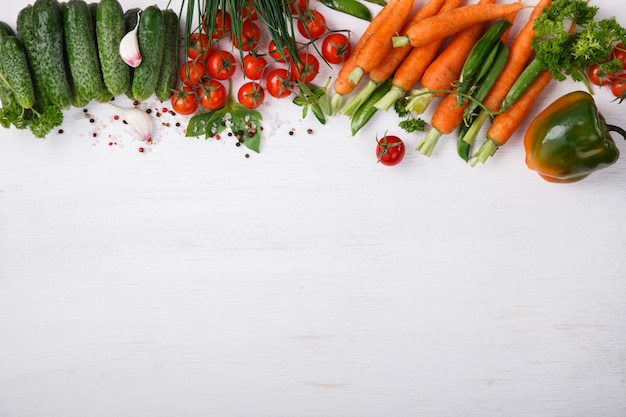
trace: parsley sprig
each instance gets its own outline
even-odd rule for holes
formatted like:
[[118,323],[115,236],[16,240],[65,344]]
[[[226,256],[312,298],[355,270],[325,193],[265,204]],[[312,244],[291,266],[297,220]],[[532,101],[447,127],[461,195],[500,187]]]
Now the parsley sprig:
[[[586,0],[554,0],[549,7],[544,10],[534,23],[535,36],[532,42],[532,46],[536,53],[536,59],[540,60],[546,69],[550,71],[554,79],[562,81],[569,77],[573,80],[588,83],[587,72],[592,65],[597,64],[602,65],[602,69],[608,72],[615,69],[619,63],[610,59],[611,51],[616,43],[626,41],[626,30],[613,18],[597,19],[598,7],[589,5]],[[575,24],[575,29],[570,31],[571,23]]]

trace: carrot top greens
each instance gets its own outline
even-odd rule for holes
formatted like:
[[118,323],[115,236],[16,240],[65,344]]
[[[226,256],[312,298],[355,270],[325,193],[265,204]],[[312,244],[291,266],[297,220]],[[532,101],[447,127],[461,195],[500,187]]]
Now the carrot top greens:
[[[610,59],[611,51],[616,43],[626,41],[626,30],[614,18],[596,19],[598,7],[591,6],[584,0],[554,0],[550,7],[546,8],[536,20],[534,26],[535,36],[532,42],[532,46],[536,53],[536,57],[551,73],[554,79],[561,81],[569,77],[573,80],[587,82],[586,72],[594,64],[602,63],[604,71],[611,72],[621,68],[621,63]],[[569,28],[571,23],[576,23],[576,30],[570,33]]]

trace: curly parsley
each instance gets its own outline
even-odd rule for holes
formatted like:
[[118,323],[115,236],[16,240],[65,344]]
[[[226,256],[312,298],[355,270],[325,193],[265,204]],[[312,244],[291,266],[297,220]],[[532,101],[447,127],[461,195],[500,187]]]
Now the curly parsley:
[[[554,0],[550,7],[546,8],[536,20],[534,24],[535,36],[532,42],[532,46],[536,53],[536,57],[551,73],[554,79],[561,81],[569,77],[573,80],[587,82],[586,73],[593,64],[602,64],[606,72],[615,67],[616,62],[610,61],[611,50],[616,43],[626,41],[626,30],[613,18],[599,20],[595,18],[599,7],[589,5],[586,0]],[[570,31],[571,24],[575,24],[574,30]]]

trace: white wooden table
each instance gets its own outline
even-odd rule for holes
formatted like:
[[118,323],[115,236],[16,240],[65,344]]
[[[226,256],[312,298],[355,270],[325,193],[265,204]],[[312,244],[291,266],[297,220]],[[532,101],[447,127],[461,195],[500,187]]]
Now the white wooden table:
[[[28,133],[3,129],[0,144],[0,417],[173,417],[472,416],[623,417],[626,411],[626,160],[569,186],[546,183],[524,165],[522,130],[484,166],[468,167],[456,155],[453,137],[442,139],[430,160],[413,150],[422,134],[403,134],[393,113],[377,115],[366,130],[351,138],[347,119],[338,115],[324,127],[311,118],[303,119],[289,100],[264,105],[265,134],[260,155],[235,146],[234,139],[209,140],[186,138],[169,115],[155,122],[158,136],[143,154],[137,150],[143,144],[102,105],[89,104],[92,124],[79,108],[66,112],[63,132],[38,141]],[[402,164],[391,168],[375,163],[375,137],[386,132],[404,137],[410,150]],[[597,103],[609,122],[622,123],[626,107],[613,102],[609,90],[596,93]],[[535,114],[555,98],[582,85],[553,83],[537,107]],[[0,18],[12,24],[26,0],[3,3]],[[595,0],[603,15],[615,15],[626,25],[624,10],[606,0]],[[362,22],[328,12],[329,21],[362,31]],[[150,4],[139,0],[123,2],[126,8]],[[615,136],[623,153],[626,144]]]

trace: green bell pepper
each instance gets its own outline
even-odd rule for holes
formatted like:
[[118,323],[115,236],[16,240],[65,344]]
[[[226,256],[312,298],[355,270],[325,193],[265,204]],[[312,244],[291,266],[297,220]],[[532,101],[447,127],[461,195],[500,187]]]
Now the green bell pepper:
[[610,134],[611,130],[617,132],[626,139],[626,131],[616,126],[606,124],[604,117],[599,113],[593,98],[589,93],[582,91],[574,91],[557,99],[539,114],[530,124],[524,138],[524,144],[526,155],[526,163],[529,168],[538,172],[541,177],[550,182],[565,183],[579,181],[596,171],[608,167],[619,159],[619,150]]

